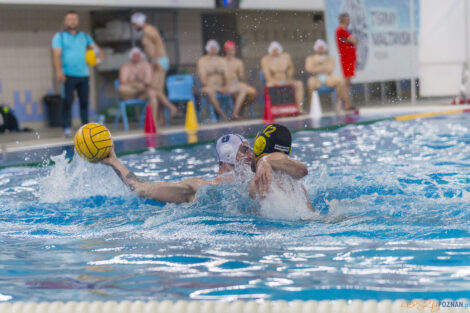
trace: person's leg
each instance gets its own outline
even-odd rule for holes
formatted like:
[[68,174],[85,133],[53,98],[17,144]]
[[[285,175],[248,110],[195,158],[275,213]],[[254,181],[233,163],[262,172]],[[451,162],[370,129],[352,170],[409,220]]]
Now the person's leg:
[[341,59],[341,63],[343,71],[344,77],[345,95],[346,93],[344,104],[344,110],[348,110],[352,108],[352,106],[350,100],[350,92],[351,78],[354,76],[355,72],[355,60],[350,60],[346,58],[347,59]]
[[80,114],[81,120],[83,125],[88,123],[88,116],[89,94],[89,77],[81,77],[78,81],[77,85],[76,87],[79,100],[80,110]]
[[172,103],[169,101],[164,92],[160,91],[158,91],[157,96],[159,101],[170,110],[170,119],[172,119],[175,114],[176,114],[178,110],[176,106]]
[[118,92],[121,99],[126,100],[133,99],[137,99],[139,94],[139,90],[133,86],[129,84],[121,84],[118,89]]
[[159,107],[159,103],[157,99],[157,92],[154,88],[150,88],[145,91],[144,96],[151,108],[153,114],[154,120],[154,124],[157,125],[158,119],[160,114]]
[[321,82],[317,77],[313,76],[311,76],[308,80],[307,84],[308,92],[307,96],[308,102],[309,103],[311,102],[311,98],[313,91],[314,91],[321,87]]
[[224,113],[220,106],[220,104],[217,98],[216,99],[216,94],[217,92],[215,88],[211,87],[203,87],[202,91],[205,96],[207,96],[212,105],[216,111],[223,120],[227,121],[228,119],[227,115]]
[[350,91],[351,79],[350,77],[346,77],[344,81],[345,89],[344,94],[345,92],[344,99],[344,105],[343,109],[346,110],[348,110],[352,108],[351,102],[350,99]]
[[152,89],[157,92],[157,99],[159,103],[164,105],[158,105],[158,110],[159,110],[158,114],[160,119],[158,122],[159,124],[164,125],[165,121],[164,106],[170,110],[170,119],[172,119],[176,114],[178,110],[176,106],[172,103],[169,100],[166,96],[164,88],[166,79],[166,73],[163,69],[159,68],[154,71],[152,85]]
[[66,130],[71,128],[72,112],[72,105],[74,98],[75,83],[75,79],[72,77],[67,77],[65,82],[64,82],[62,87],[63,89],[63,94],[62,115],[62,125],[65,131]]
[[345,92],[345,88],[343,80],[339,77],[334,75],[329,75],[331,76],[328,76],[325,82],[326,87],[335,88],[337,92],[337,99],[335,105],[335,112],[339,112],[341,105],[341,101],[346,104],[348,100]]
[[298,108],[300,112],[302,111],[304,100],[304,87],[302,81],[298,80],[294,80],[293,83],[295,90],[295,95]]
[[[256,89],[254,87],[247,85],[249,84],[244,84],[247,86],[247,94],[243,107],[246,107],[251,105],[256,98],[258,94]],[[239,114],[242,119],[243,117],[243,111],[240,111]]]
[[243,105],[247,96],[247,85],[242,83],[238,83],[237,85],[233,87],[233,90],[231,90],[231,94],[235,96],[235,105],[234,109],[232,113],[232,119],[236,120],[240,118],[240,112],[243,107]]

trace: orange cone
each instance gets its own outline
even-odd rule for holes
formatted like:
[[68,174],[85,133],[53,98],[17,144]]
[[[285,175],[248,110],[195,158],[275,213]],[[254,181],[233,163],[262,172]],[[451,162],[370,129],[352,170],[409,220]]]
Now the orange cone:
[[156,134],[157,132],[154,120],[151,106],[148,104],[146,108],[146,114],[144,126],[144,132],[147,134]]

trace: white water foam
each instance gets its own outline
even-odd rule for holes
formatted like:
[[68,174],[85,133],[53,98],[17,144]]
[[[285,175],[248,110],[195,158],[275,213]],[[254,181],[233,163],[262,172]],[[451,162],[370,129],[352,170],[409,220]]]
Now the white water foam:
[[108,196],[118,196],[129,195],[130,191],[127,188],[120,180],[110,167],[102,164],[94,164],[90,163],[76,155],[71,162],[65,157],[66,153],[65,151],[60,155],[50,157],[56,163],[51,168],[50,173],[39,181],[39,201],[45,203],[54,203],[73,199],[86,198],[99,195]]
[[270,218],[292,220],[303,220],[312,219],[318,217],[318,213],[313,212],[308,208],[307,203],[308,200],[305,195],[301,182],[293,179],[285,174],[273,173],[273,178],[270,190],[266,197],[260,201],[261,206],[260,211],[263,216]]

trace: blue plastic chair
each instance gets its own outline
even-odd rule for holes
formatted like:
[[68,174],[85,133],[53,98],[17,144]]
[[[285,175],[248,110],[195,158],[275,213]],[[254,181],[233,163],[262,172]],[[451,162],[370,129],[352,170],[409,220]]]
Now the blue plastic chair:
[[[174,75],[168,76],[166,80],[166,84],[168,95],[168,99],[172,102],[185,102],[192,101],[195,105],[195,100],[193,92],[193,87],[194,83],[193,76],[189,74],[181,74],[179,75]],[[169,110],[165,107],[165,118],[166,124],[169,124],[168,119],[169,121]]]
[[[199,122],[201,120],[201,116],[203,111],[206,106],[209,111],[211,117],[209,121],[213,122],[217,122],[220,118],[216,114],[214,109],[208,98],[208,97],[202,95],[202,86],[198,77],[196,76],[194,79],[196,86],[199,91],[201,95],[199,108],[197,113]],[[216,97],[219,101],[222,110],[229,116],[229,109],[233,112],[234,106],[233,99],[230,94],[226,94],[216,93]]]
[[266,86],[266,80],[264,74],[262,70],[260,70],[259,73],[261,83],[263,88]]
[[184,74],[180,75],[172,75],[167,77],[166,81],[166,85],[168,93],[168,99],[173,102],[186,101],[191,101],[195,102],[193,91],[193,87],[194,81],[193,76],[189,74]]
[[129,107],[134,107],[138,106],[142,108],[140,116],[140,128],[143,129],[144,122],[146,111],[145,109],[148,103],[146,100],[136,99],[122,100],[119,95],[118,90],[120,83],[119,78],[114,81],[115,90],[117,95],[118,104],[120,109],[117,113],[115,117],[114,124],[114,129],[117,129],[117,124],[120,117],[122,117],[124,126],[124,130],[128,131],[129,127],[126,108]]

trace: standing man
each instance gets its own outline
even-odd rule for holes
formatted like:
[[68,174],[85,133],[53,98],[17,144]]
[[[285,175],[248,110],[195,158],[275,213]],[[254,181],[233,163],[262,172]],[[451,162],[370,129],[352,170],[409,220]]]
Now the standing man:
[[53,59],[53,63],[55,68],[57,81],[62,83],[63,106],[62,109],[62,121],[65,137],[71,137],[72,133],[71,129],[72,111],[71,107],[74,99],[74,91],[76,90],[78,95],[80,106],[80,115],[82,124],[88,123],[89,85],[89,70],[85,59],[86,49],[94,49],[98,55],[98,59],[102,61],[103,57],[102,52],[94,42],[92,38],[87,34],[78,30],[79,20],[78,13],[71,11],[64,16],[64,31],[55,34],[52,41]]
[[243,61],[235,57],[236,51],[236,44],[232,41],[227,41],[224,45],[224,49],[226,57],[225,58],[227,65],[227,70],[229,91],[235,98],[235,106],[234,110],[232,114],[232,119],[235,120],[240,119],[240,114],[242,109],[244,105],[248,105],[256,99],[257,93],[256,89],[248,85],[245,81],[244,65]]
[[202,86],[202,93],[208,97],[213,107],[218,114],[224,121],[228,120],[227,114],[223,111],[217,98],[217,93],[225,94],[229,94],[228,81],[228,73],[227,64],[224,59],[218,55],[220,48],[220,46],[216,40],[211,39],[206,44],[205,49],[207,53],[198,60],[197,65],[197,73]]
[[268,52],[269,54],[261,58],[261,67],[268,87],[280,85],[286,85],[291,84],[294,86],[295,92],[296,103],[301,113],[304,99],[304,89],[302,81],[294,79],[294,66],[291,57],[288,53],[283,52],[283,47],[279,42],[274,41],[269,45]]
[[[355,74],[356,60],[356,46],[358,42],[356,38],[348,32],[347,28],[350,22],[350,16],[346,13],[342,13],[339,17],[339,25],[335,32],[335,35],[338,49],[340,56],[340,60],[342,67],[343,73],[345,80],[345,84],[346,92],[349,98],[350,93],[350,89],[351,79]],[[344,110],[354,110],[350,103],[345,103]]]
[[[152,87],[158,92],[157,96],[159,101],[170,110],[170,120],[177,112],[177,107],[169,101],[165,94],[164,88],[165,86],[166,73],[170,67],[170,62],[166,52],[165,45],[159,31],[152,25],[146,23],[146,15],[142,13],[138,12],[132,15],[131,20],[133,27],[138,31],[142,31],[142,38],[141,40],[145,56],[152,66],[153,70]],[[157,105],[157,107],[152,107],[155,122],[163,125],[165,121],[164,120],[163,107]]]

